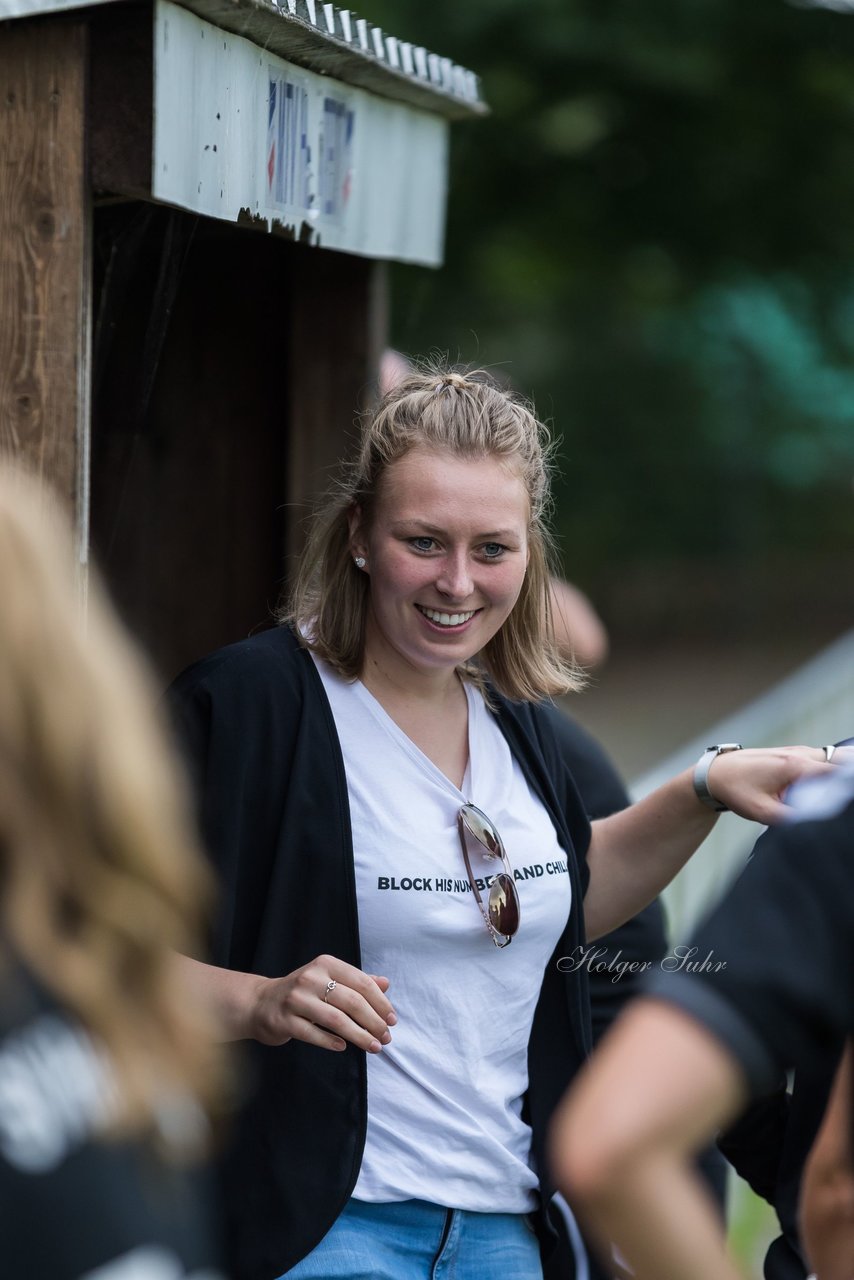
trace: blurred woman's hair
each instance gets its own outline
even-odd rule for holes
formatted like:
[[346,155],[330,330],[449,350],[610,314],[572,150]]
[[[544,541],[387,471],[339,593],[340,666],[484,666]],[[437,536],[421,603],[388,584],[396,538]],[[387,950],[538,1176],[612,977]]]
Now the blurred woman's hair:
[[580,686],[578,669],[560,653],[554,637],[549,590],[551,543],[546,521],[550,498],[550,440],[548,431],[522,399],[502,387],[484,370],[461,370],[434,362],[415,367],[390,388],[374,410],[363,417],[356,458],[343,465],[340,479],[314,516],[300,561],[291,598],[278,620],[292,623],[312,649],[349,680],[361,673],[370,578],[354,565],[350,546],[349,517],[357,508],[367,528],[385,471],[415,447],[449,453],[464,459],[498,458],[515,470],[529,495],[529,562],[520,595],[507,621],[463,673],[481,682],[484,673],[499,692],[514,700],[538,700],[567,692]]
[[54,495],[15,465],[0,459],[0,962],[19,959],[106,1051],[117,1089],[110,1127],[117,1134],[161,1132],[169,1100],[197,1098],[210,1110],[218,1094],[219,1060],[209,1030],[188,1003],[176,973],[175,951],[196,952],[212,887],[196,844],[180,766],[166,740],[154,686],[90,571],[85,611],[71,532]]

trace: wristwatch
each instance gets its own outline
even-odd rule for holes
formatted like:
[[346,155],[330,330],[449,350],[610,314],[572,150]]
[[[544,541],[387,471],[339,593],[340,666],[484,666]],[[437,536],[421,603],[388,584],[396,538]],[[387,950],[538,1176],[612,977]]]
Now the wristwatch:
[[717,812],[723,812],[728,811],[728,807],[716,799],[709,789],[708,780],[711,764],[721,754],[743,749],[742,743],[723,743],[707,747],[695,766],[693,777],[693,788],[698,799],[710,808]]

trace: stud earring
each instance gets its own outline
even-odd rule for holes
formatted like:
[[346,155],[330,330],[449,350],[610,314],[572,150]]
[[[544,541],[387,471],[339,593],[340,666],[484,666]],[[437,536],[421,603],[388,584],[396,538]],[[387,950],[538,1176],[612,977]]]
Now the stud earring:
[[354,559],[355,566],[359,569],[363,569],[366,564],[366,559],[361,556],[356,556]]

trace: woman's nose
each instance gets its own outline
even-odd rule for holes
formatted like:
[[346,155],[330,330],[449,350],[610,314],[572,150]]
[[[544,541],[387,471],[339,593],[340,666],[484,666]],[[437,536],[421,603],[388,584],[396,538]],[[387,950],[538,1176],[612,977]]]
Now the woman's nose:
[[464,555],[454,556],[449,555],[445,558],[436,584],[439,591],[444,595],[454,600],[462,601],[471,594],[473,587],[468,557]]

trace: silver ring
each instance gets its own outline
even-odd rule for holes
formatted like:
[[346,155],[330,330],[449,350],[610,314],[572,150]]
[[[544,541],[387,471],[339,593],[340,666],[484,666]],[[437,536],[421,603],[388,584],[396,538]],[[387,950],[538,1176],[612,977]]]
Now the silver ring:
[[836,747],[835,745],[831,744],[832,745],[827,745],[822,748],[824,752],[826,761],[827,763],[831,763]]
[[326,985],[326,991],[323,998],[324,1002],[327,1002],[329,996],[334,990],[338,984],[335,979],[330,979]]

